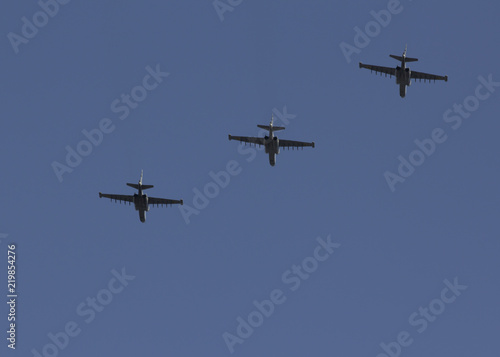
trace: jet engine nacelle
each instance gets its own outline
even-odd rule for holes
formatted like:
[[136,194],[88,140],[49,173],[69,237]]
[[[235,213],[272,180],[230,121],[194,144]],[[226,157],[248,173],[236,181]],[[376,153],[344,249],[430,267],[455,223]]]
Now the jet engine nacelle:
[[396,84],[400,84],[401,82],[401,78],[402,74],[401,71],[401,67],[398,66],[397,65],[395,74]]
[[409,87],[411,84],[411,70],[408,68],[406,68],[405,71],[406,71],[405,75],[407,84]]
[[264,142],[265,152],[266,154],[269,153],[269,136],[265,136],[264,138]]
[[279,154],[280,153],[279,144],[279,139],[276,137],[274,137],[273,140],[273,144],[276,154]]

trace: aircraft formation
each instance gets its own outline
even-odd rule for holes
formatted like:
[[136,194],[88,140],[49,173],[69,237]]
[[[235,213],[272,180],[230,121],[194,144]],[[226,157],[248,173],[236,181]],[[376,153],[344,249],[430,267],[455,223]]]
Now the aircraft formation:
[[[262,129],[267,130],[269,134],[262,137],[256,137],[236,136],[228,135],[229,140],[235,140],[245,144],[264,146],[265,152],[269,157],[269,162],[271,166],[276,166],[276,157],[280,152],[280,148],[291,149],[309,147],[315,148],[315,143],[280,139],[274,135],[274,131],[280,131],[286,128],[273,125],[274,117],[272,116],[269,125],[256,125]],[[407,45],[402,56],[388,55],[402,63],[395,68],[372,65],[367,65],[359,62],[359,68],[365,68],[390,77],[395,76],[396,80],[396,84],[400,86],[400,97],[405,98],[407,87],[411,85],[411,79],[415,79],[427,81],[435,80],[441,80],[448,81],[448,76],[443,76],[414,71],[407,67],[405,63],[418,61],[418,58],[406,57]],[[146,214],[149,210],[150,206],[166,206],[175,204],[179,204],[183,205],[183,200],[178,200],[150,197],[142,191],[155,187],[152,185],[142,185],[143,171],[137,184],[127,183],[128,186],[138,190],[138,193],[131,195],[107,194],[99,193],[100,198],[104,197],[112,200],[132,204],[139,213],[140,222],[146,222]]]

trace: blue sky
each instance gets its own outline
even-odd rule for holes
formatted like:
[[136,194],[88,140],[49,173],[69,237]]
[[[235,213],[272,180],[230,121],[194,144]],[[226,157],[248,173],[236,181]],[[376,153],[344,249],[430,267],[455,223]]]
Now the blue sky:
[[[220,16],[211,1],[138,1],[76,2],[47,7],[53,16],[44,15],[37,1],[2,4],[0,94],[2,101],[1,159],[2,211],[0,246],[5,267],[8,243],[17,245],[17,350],[9,350],[6,339],[0,349],[11,355],[30,356],[146,355],[277,356],[498,356],[499,306],[499,194],[498,121],[500,91],[498,14],[500,5],[494,2],[373,1],[340,4],[329,1],[220,1],[227,10]],[[227,135],[258,135],[257,124],[267,124],[273,112],[289,122],[279,138],[316,142],[316,148],[282,152],[272,168],[264,152],[239,151],[237,142],[228,142]],[[420,58],[411,69],[450,76],[448,83],[412,83],[404,100],[394,81],[358,69],[358,62],[386,66],[398,65],[388,54],[400,55],[408,44],[408,56]],[[142,225],[134,208],[99,199],[98,192],[134,194],[124,183],[138,181],[142,169],[151,196],[185,200],[184,207],[198,210],[186,219],[178,207],[152,208]],[[421,158],[421,163],[391,189],[384,175],[389,172],[397,176],[401,159]],[[368,25],[377,32],[347,60],[340,44],[355,45],[356,27],[365,32]],[[197,192],[216,185],[212,174],[231,178],[201,206],[194,201]],[[376,14],[387,14],[388,8],[396,10],[384,26],[370,24]],[[79,149],[89,153],[68,167],[66,152]],[[85,146],[85,133],[104,128],[109,132],[94,136],[95,144]],[[418,156],[416,140],[428,145],[429,155]],[[55,161],[69,169],[58,178],[53,168]],[[437,129],[442,143],[428,143]],[[25,21],[44,25],[31,32]],[[7,330],[7,305],[0,318]],[[7,270],[1,279],[6,298]],[[255,327],[243,333],[250,317]],[[254,302],[269,309],[263,315]]]

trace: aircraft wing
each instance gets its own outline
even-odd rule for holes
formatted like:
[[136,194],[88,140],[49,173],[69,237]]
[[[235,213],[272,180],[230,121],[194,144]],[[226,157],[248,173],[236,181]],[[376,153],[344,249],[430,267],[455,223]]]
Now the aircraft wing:
[[99,192],[99,196],[100,198],[103,197],[108,198],[112,200],[118,201],[129,202],[133,202],[133,196],[129,195],[123,195],[107,194],[103,194]]
[[448,80],[448,76],[442,76],[424,73],[421,72],[411,71],[411,78],[422,80],[422,79],[427,80],[442,80],[446,81]]
[[360,68],[365,68],[375,72],[382,73],[390,75],[390,76],[395,75],[395,68],[385,67],[381,66],[367,65],[360,62],[359,65]]
[[279,146],[282,147],[286,148],[295,147],[299,148],[308,147],[315,147],[315,143],[313,142],[310,143],[306,142],[295,141],[289,140],[279,139]]
[[259,145],[265,145],[265,139],[263,138],[255,137],[251,137],[235,136],[229,135],[229,140],[235,140],[248,143]]
[[183,205],[183,200],[176,200],[166,199],[162,198],[148,197],[148,203],[152,205],[166,205],[179,204]]

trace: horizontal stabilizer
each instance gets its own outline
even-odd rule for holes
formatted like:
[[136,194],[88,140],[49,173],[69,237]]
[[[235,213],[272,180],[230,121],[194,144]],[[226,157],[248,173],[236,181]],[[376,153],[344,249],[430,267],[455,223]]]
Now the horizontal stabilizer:
[[285,130],[285,127],[273,126],[272,127],[268,125],[257,125],[259,128],[267,130],[277,131],[281,130]]
[[141,186],[142,190],[149,189],[155,187],[152,185],[140,185],[131,183],[127,183],[127,185],[133,188],[138,190]]

